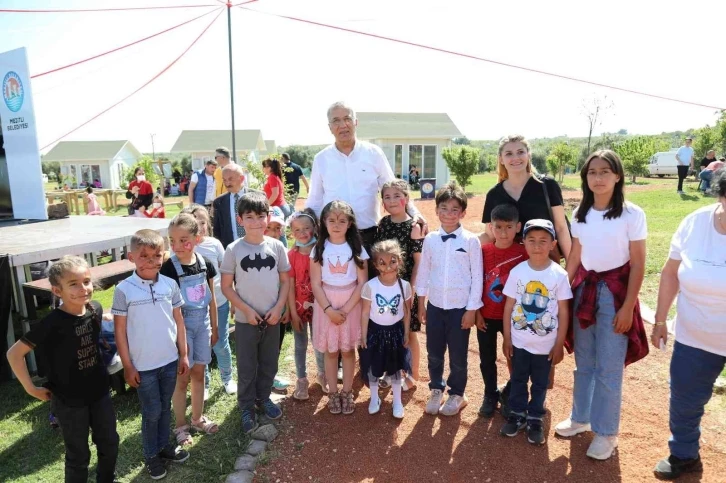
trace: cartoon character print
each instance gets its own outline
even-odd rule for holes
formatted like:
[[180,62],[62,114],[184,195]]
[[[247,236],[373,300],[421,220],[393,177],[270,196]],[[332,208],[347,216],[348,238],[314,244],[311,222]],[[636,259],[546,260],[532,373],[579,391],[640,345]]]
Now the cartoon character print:
[[515,330],[528,330],[534,334],[544,336],[553,331],[557,324],[557,320],[551,314],[556,307],[557,301],[550,298],[550,292],[554,293],[554,289],[549,289],[542,283],[538,281],[532,281],[524,285],[518,281],[517,292],[520,296],[513,309],[512,314],[512,321]]
[[485,295],[491,300],[496,303],[501,303],[504,299],[503,290],[507,279],[501,276],[499,267],[496,267],[485,274]]
[[200,284],[195,286],[186,288],[186,301],[189,303],[199,303],[203,301],[205,294],[205,286]]
[[379,294],[376,294],[376,303],[378,307],[378,313],[383,314],[388,310],[394,317],[398,314],[401,298],[400,294],[395,295],[389,302],[386,298]]

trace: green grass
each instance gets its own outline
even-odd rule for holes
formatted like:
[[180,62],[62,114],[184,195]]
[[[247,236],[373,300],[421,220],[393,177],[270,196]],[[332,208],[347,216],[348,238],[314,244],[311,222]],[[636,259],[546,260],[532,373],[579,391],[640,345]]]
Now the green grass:
[[[29,483],[63,481],[64,467],[64,447],[59,430],[52,430],[48,424],[49,404],[38,401],[28,396],[17,381],[9,381],[0,385],[3,402],[0,406],[0,481]],[[233,466],[236,457],[242,454],[249,438],[242,432],[239,422],[240,417],[235,396],[228,396],[221,385],[216,367],[212,371],[211,397],[205,404],[205,414],[220,425],[219,433],[207,436],[194,436],[194,443],[189,449],[192,457],[183,465],[176,465],[170,469],[165,482],[220,482],[223,476],[234,471]],[[121,482],[150,481],[143,466],[142,445],[140,437],[141,419],[138,400],[133,391],[123,395],[114,395],[112,399],[117,415],[117,428],[120,438],[120,444],[117,472]],[[287,333],[280,355],[280,373],[294,382],[294,364],[292,360],[293,336]],[[107,310],[111,305],[114,288],[94,293],[94,299],[100,302]],[[233,333],[229,339],[232,345],[233,367],[236,367]],[[92,455],[91,468],[96,464],[95,447],[91,446]],[[187,418],[191,412],[189,400]]]

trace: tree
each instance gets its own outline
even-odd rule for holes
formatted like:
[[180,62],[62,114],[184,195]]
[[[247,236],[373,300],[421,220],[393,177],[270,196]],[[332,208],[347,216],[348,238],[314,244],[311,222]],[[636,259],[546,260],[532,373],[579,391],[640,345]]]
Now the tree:
[[191,173],[192,169],[191,157],[188,155],[186,155],[181,159],[180,164],[182,176],[186,174]]
[[479,150],[478,157],[479,155],[478,172],[481,173],[488,172],[496,170],[497,161],[497,157],[491,153],[487,153],[483,150]]
[[60,179],[60,162],[56,161],[51,161],[47,162],[43,161],[41,164],[42,173],[48,175],[49,179]]
[[720,119],[717,122],[715,128],[717,136],[717,141],[716,145],[718,150],[721,150],[719,154],[723,156],[726,155],[726,110],[722,110]]
[[567,167],[576,167],[579,148],[561,142],[555,145],[550,152],[546,159],[546,162],[550,173],[553,175],[557,174],[558,183],[562,183],[564,179],[564,175]]
[[471,145],[471,141],[465,136],[461,136],[463,137],[455,138],[451,142],[456,145]]
[[626,139],[614,146],[614,150],[620,157],[623,163],[625,173],[630,176],[633,183],[635,183],[638,176],[643,176],[648,174],[648,163],[651,157],[663,147],[661,142],[651,137],[645,136],[638,136],[632,138]]
[[442,156],[446,162],[448,169],[454,176],[456,180],[465,190],[467,185],[471,184],[471,178],[477,172],[479,164],[479,153],[477,149],[466,146],[460,146],[458,147],[446,148],[442,150]]
[[719,135],[717,128],[713,128],[708,125],[696,130],[693,137],[695,138],[693,143],[694,153],[694,163],[703,158],[710,149],[715,149],[719,139]]
[[582,99],[581,112],[587,119],[589,128],[587,142],[587,157],[591,152],[591,143],[592,135],[596,128],[602,124],[602,120],[606,116],[608,112],[614,108],[614,103],[610,100],[608,100],[607,95],[600,97],[594,94],[589,98]]
[[536,152],[538,153],[533,152],[531,155],[532,164],[539,174],[540,173],[545,174],[549,172],[546,157],[543,153]]
[[626,129],[621,129],[617,131],[617,134],[620,135],[624,136],[628,134],[628,130]]
[[150,156],[144,154],[132,168],[124,172],[125,180],[129,183],[134,180],[134,173],[137,168],[141,166],[144,170],[146,180],[154,187],[158,186],[161,177],[155,172],[153,168],[156,164]]

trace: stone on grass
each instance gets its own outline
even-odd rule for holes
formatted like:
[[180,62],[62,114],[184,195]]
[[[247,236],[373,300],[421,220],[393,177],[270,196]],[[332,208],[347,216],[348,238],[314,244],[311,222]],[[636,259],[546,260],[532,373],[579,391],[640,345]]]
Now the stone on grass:
[[247,454],[254,456],[258,456],[264,452],[268,444],[264,441],[256,440],[252,440],[246,450]]
[[254,471],[256,464],[256,457],[248,454],[245,454],[237,458],[234,465],[234,469],[237,471],[242,470],[250,471]]
[[722,376],[718,377],[714,385],[714,393],[719,394],[726,394],[726,377]]
[[254,478],[254,473],[249,471],[239,471],[228,475],[224,483],[252,483]]
[[256,440],[271,442],[278,436],[278,431],[273,424],[267,424],[261,426],[251,434],[251,437]]

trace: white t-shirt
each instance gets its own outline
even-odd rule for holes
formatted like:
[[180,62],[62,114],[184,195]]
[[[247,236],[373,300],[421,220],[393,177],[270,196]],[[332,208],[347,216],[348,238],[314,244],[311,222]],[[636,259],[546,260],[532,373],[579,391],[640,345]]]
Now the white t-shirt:
[[558,301],[572,299],[572,293],[566,271],[558,264],[551,262],[547,269],[539,271],[533,270],[527,261],[521,263],[512,269],[503,291],[506,296],[516,299],[511,316],[511,336],[513,346],[526,350],[533,354],[549,354],[555,343],[557,337],[558,321]]
[[223,261],[225,251],[220,241],[215,238],[209,236],[205,236],[200,243],[196,246],[195,251],[199,254],[207,258],[213,265],[216,270],[217,274],[214,278],[214,287],[215,297],[217,308],[228,301],[221,291],[221,278],[220,267]]
[[676,340],[683,344],[726,357],[726,236],[717,232],[714,226],[714,214],[718,204],[714,204],[699,209],[687,216],[682,222],[672,238],[669,258],[681,261],[678,271],[680,290],[678,297],[675,333]]
[[361,298],[371,301],[369,318],[377,324],[384,326],[389,326],[393,325],[404,318],[404,303],[412,298],[412,291],[409,282],[401,279],[401,284],[403,288],[403,296],[398,282],[391,286],[387,286],[382,283],[377,276],[364,285],[361,294]]
[[[347,242],[338,245],[326,240],[324,245],[322,271],[322,281],[330,285],[339,286],[349,285],[357,280],[357,266],[352,258],[352,250]],[[359,258],[365,260],[370,259],[364,247]],[[313,264],[316,251],[314,247],[310,254]]]
[[596,272],[604,272],[621,266],[630,260],[629,242],[647,239],[647,227],[645,213],[641,208],[629,202],[625,202],[621,216],[614,219],[603,218],[606,211],[598,211],[591,207],[586,216],[586,223],[578,223],[575,216],[579,207],[574,210],[571,228],[573,238],[578,238],[582,246],[581,263],[586,270],[592,270]]
[[[215,197],[215,180],[213,175],[208,175],[205,171],[205,176],[207,181],[205,197],[205,204],[210,204],[214,201]],[[193,172],[191,179],[191,183],[198,183],[199,180],[197,172]]]
[[677,154],[678,158],[680,158],[680,162],[678,164],[682,166],[688,166],[694,153],[694,149],[692,147],[682,146],[678,149]]

